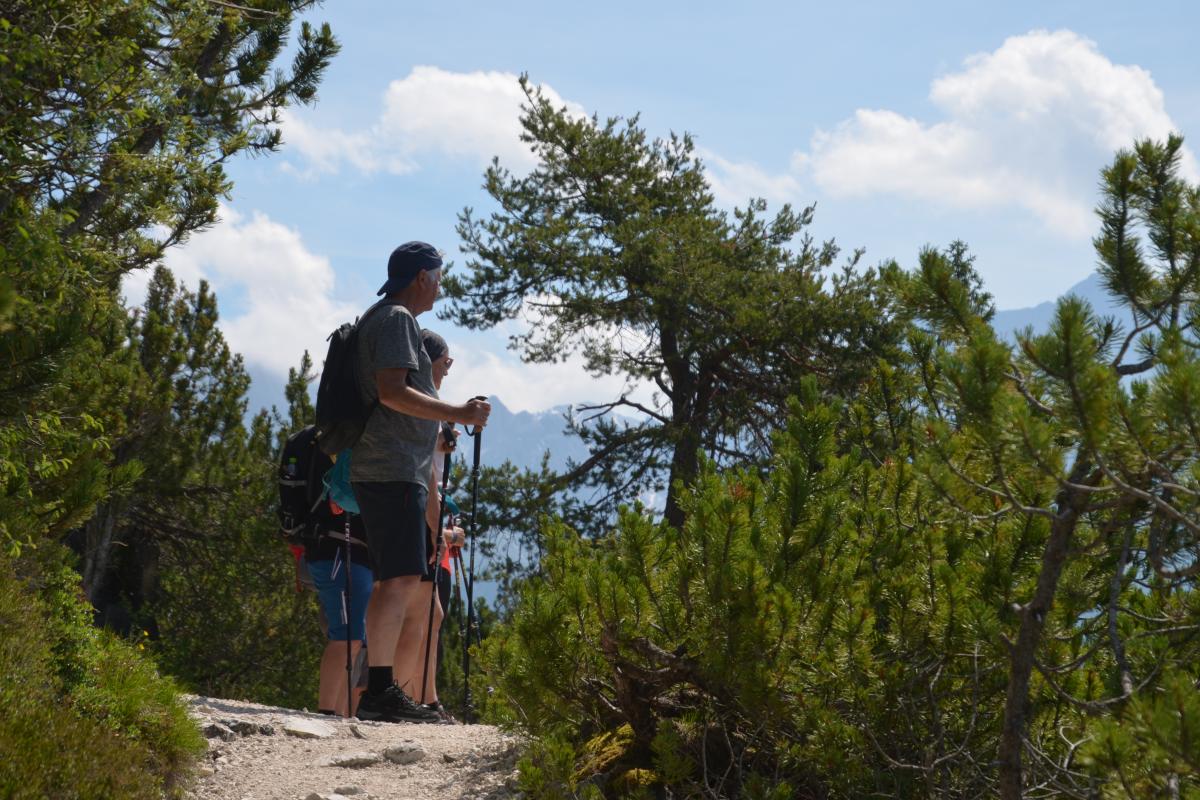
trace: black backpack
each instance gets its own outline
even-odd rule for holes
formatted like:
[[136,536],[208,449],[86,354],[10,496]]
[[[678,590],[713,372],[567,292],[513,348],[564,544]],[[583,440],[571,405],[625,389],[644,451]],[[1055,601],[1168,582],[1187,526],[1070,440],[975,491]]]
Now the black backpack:
[[278,511],[281,533],[290,544],[313,546],[321,535],[322,522],[328,514],[324,502],[325,490],[322,479],[334,462],[317,447],[317,430],[315,426],[308,426],[288,437],[282,449],[278,478],[280,503]]
[[373,305],[354,323],[344,323],[328,336],[329,345],[318,388],[316,404],[316,433],[318,446],[326,455],[334,455],[354,445],[361,436],[368,420],[379,401],[369,402],[360,393],[357,366],[358,334],[363,323],[376,309],[397,304],[386,300]]

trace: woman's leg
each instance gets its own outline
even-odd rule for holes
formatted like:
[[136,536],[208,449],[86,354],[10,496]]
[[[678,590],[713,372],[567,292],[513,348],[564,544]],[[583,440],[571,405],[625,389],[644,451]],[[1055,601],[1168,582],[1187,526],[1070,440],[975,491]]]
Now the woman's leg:
[[440,603],[434,602],[432,641],[429,646],[430,658],[430,666],[423,693],[420,683],[425,676],[424,659],[427,650],[426,632],[429,625],[429,597],[435,588],[432,582],[427,581],[420,584],[422,595],[419,613],[410,613],[404,620],[404,629],[419,628],[419,646],[412,648],[397,647],[394,660],[396,679],[407,694],[418,702],[430,703],[437,702],[435,681],[436,671],[434,662],[439,630],[443,615]]
[[[346,674],[346,641],[330,640],[326,645],[320,664],[320,678],[318,702],[318,709],[322,711],[331,711],[340,716],[351,716],[347,707]],[[354,640],[351,644],[351,659],[355,659],[362,642]]]

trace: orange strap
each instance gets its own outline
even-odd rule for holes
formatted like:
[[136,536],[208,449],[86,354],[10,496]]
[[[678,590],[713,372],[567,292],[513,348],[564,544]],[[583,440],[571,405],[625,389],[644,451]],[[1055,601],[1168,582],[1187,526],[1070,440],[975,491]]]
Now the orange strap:
[[289,548],[292,553],[294,560],[294,567],[296,592],[299,593],[303,591],[300,576],[300,560],[304,555],[304,546],[290,543]]

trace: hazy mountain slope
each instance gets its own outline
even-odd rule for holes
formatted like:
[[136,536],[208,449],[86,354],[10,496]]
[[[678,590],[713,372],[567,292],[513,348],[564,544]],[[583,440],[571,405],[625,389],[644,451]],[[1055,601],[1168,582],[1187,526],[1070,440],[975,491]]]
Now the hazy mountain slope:
[[[1044,331],[1052,320],[1057,299],[1030,307],[997,311],[993,323],[995,329],[1005,337],[1010,337],[1016,332],[1028,326],[1032,327],[1036,332]],[[1097,273],[1093,273],[1089,277],[1072,287],[1064,296],[1073,294],[1089,302],[1098,313],[1116,315],[1117,310],[1111,303]]]
[[[513,412],[503,404],[503,399],[492,395],[493,412],[483,437],[482,462],[487,465],[499,465],[507,459],[519,467],[537,467],[545,450],[551,453],[551,467],[562,468],[568,459],[582,460],[588,454],[578,439],[564,433],[563,407],[540,412]],[[1010,337],[1017,331],[1030,326],[1036,331],[1044,330],[1050,324],[1057,299],[1029,307],[1003,310],[996,312],[994,326],[1004,337]],[[252,383],[248,399],[248,409],[252,412],[264,407],[283,406],[282,382],[276,377],[258,372],[251,368]],[[1073,287],[1068,292],[1089,301],[1098,312],[1108,314],[1115,312],[1097,274],[1093,274]],[[471,455],[469,443],[464,440],[463,454],[469,459]]]

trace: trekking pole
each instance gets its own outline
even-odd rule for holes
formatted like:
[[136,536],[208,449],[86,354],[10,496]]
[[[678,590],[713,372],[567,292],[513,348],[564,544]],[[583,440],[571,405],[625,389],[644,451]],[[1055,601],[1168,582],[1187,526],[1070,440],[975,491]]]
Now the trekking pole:
[[[464,639],[464,719],[470,723],[474,718],[474,710],[469,681],[470,671],[470,658],[469,653],[471,629],[473,625],[478,629],[474,619],[473,592],[475,552],[475,545],[478,534],[477,502],[482,440],[482,426],[478,426],[467,432],[474,438],[473,457],[471,472],[471,522],[470,549],[466,583],[467,603],[467,619],[466,623],[467,635]],[[476,629],[477,637],[481,634]]]
[[[481,624],[478,609],[475,608],[470,618],[473,622],[476,643],[482,645]],[[466,567],[461,565],[461,558],[458,565],[462,571],[462,581],[465,586],[472,583],[473,579],[469,581],[466,575]],[[466,639],[467,634],[462,628],[462,624],[460,624],[460,636]],[[460,623],[463,623],[462,616],[462,609],[460,609]]]
[[466,582],[462,578],[461,549],[457,553],[452,552],[451,564],[453,573],[454,587],[454,594],[453,599],[457,614],[458,629],[460,640],[466,640],[464,603],[462,593],[461,584]]
[[461,586],[465,586],[466,582],[465,575],[465,568],[462,562],[461,550],[453,559],[453,566],[455,570],[454,577],[455,581],[454,586],[455,596],[455,600],[458,612],[458,618],[460,639],[465,641],[466,637],[465,623],[466,621],[465,608],[465,602],[463,599]]
[[[428,679],[434,611],[438,593],[438,582],[441,565],[442,548],[444,543],[441,529],[445,516],[446,496],[451,468],[451,453],[448,449],[444,456],[442,482],[437,523],[439,530],[435,531],[435,555],[432,570],[431,593],[428,617],[420,702],[424,704],[426,700],[426,690]],[[449,442],[453,436],[447,437],[444,428],[441,434]]]
[[346,633],[346,669],[347,691],[347,717],[353,717],[354,713],[353,702],[353,664],[351,652],[352,648],[350,632],[351,628],[352,598],[351,553],[351,527],[350,512],[343,510],[345,517],[343,552],[343,568],[345,572],[345,593],[343,605],[343,614]]

